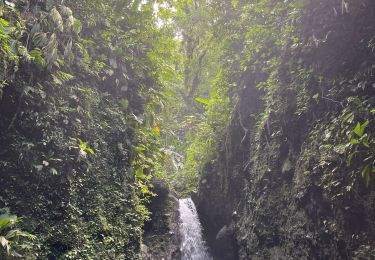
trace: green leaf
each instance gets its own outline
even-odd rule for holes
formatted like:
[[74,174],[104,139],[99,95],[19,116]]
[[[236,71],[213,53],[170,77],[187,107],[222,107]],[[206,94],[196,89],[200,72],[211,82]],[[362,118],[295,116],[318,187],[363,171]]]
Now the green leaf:
[[68,7],[61,5],[58,7],[60,12],[63,16],[72,16],[73,14],[72,10]]
[[61,32],[63,32],[63,20],[60,14],[57,10],[56,8],[52,8],[50,12],[50,18],[52,21],[55,27]]
[[57,79],[64,83],[65,82],[67,82],[75,78],[75,76],[68,73],[63,72],[61,71],[57,71],[55,75],[53,75],[53,77],[57,77]]
[[30,36],[33,37],[36,33],[40,32],[40,23],[35,23],[30,32]]
[[361,124],[358,122],[354,130],[354,132],[357,136],[362,137],[363,134],[361,132]]
[[0,222],[0,230],[6,227],[7,227],[7,226],[10,222],[10,220],[8,219],[1,219]]
[[88,147],[85,149],[90,153],[94,155],[95,155],[95,154],[94,150]]
[[145,148],[141,147],[138,147],[138,146],[134,148],[136,152],[137,151],[145,151]]
[[351,122],[353,118],[353,112],[349,113],[348,114],[344,116],[343,121],[346,122]]
[[350,141],[351,144],[355,145],[359,144],[359,140],[358,139],[352,138]]
[[367,127],[369,123],[369,122],[367,119],[361,126],[362,133],[364,133],[364,132]]
[[81,21],[77,19],[74,19],[73,27],[73,31],[78,34],[79,34],[82,28]]
[[366,121],[362,124],[361,124],[358,122],[354,130],[354,132],[358,137],[362,137],[365,131],[367,126],[368,126],[369,122],[368,120]]
[[13,229],[9,231],[5,237],[5,238],[9,240],[13,238],[20,237],[25,237],[30,239],[34,239],[36,238],[35,236],[30,234],[30,233],[17,229]]
[[317,101],[319,97],[319,93],[317,93],[311,97],[316,101]]
[[80,144],[79,145],[82,150],[84,150],[88,147],[87,146],[86,142],[84,142],[81,140],[79,140]]
[[366,148],[370,148],[370,146],[367,140],[363,140],[362,143],[362,145],[366,147]]
[[0,25],[6,27],[10,25],[9,21],[6,20],[2,18],[0,18]]
[[361,174],[364,180],[366,187],[368,187],[371,181],[371,173],[372,169],[370,168],[372,168],[370,164],[369,164],[365,166],[362,170]]
[[146,179],[147,176],[144,174],[143,169],[144,168],[137,168],[135,171],[135,175],[140,179]]
[[121,103],[123,109],[127,109],[129,106],[129,101],[127,99],[123,99],[122,98]]
[[209,100],[204,99],[200,98],[195,98],[195,102],[196,101],[200,103],[204,103],[202,104],[209,105],[210,104]]
[[9,213],[5,213],[5,214],[0,215],[0,230],[5,228],[12,224],[15,224],[13,223],[17,222],[17,216],[8,214]]
[[42,56],[43,54],[41,50],[39,49],[35,49],[31,51],[30,50],[29,54],[32,58],[34,62],[38,65],[42,67],[45,67],[46,66],[46,62],[45,60]]
[[375,108],[374,108],[370,110],[370,113],[375,114]]
[[348,157],[348,166],[350,166],[353,159],[357,152],[352,152]]
[[48,37],[46,33],[42,32],[38,32],[34,34],[32,39],[34,44],[39,47],[41,47],[41,48],[46,46],[48,42]]

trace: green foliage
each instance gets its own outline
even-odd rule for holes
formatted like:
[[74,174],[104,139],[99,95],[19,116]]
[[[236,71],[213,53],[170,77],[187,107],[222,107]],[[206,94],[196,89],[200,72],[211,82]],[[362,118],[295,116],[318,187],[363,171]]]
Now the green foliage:
[[[331,33],[323,30],[339,26],[348,27],[344,16],[340,22],[323,21],[331,26],[316,25],[315,10],[321,8],[337,11],[332,3],[296,0],[288,1],[267,0],[253,1],[188,0],[174,1],[69,0],[28,1],[17,0],[0,2],[0,163],[1,203],[15,207],[24,217],[25,229],[38,235],[25,250],[25,256],[31,259],[136,259],[139,252],[143,223],[151,217],[145,205],[153,195],[152,178],[163,179],[185,196],[196,189],[205,163],[215,158],[218,145],[226,147],[231,128],[236,128],[235,138],[241,145],[256,142],[255,149],[260,150],[278,137],[283,137],[288,145],[299,147],[302,137],[293,137],[295,129],[315,127],[310,139],[320,141],[318,158],[313,170],[325,172],[322,181],[329,192],[338,188],[348,192],[359,186],[358,175],[369,188],[375,168],[373,126],[374,100],[366,96],[373,72],[372,62],[360,64],[351,73],[353,80],[343,80],[347,68],[342,67],[339,76],[324,55],[338,59],[337,64],[347,64],[351,57],[332,54],[328,47]],[[3,247],[8,247],[22,235],[18,231],[0,236]],[[357,40],[364,54],[374,50],[374,38]],[[344,181],[338,183],[333,173],[338,172]],[[309,17],[314,24],[305,28]],[[14,216],[7,215],[10,223]],[[323,116],[325,110],[333,112]]]
[[95,154],[94,150],[87,146],[87,143],[82,141],[83,140],[78,139],[79,143],[79,146],[80,152],[79,152],[82,157],[86,157],[87,156],[87,152],[88,152],[93,155],[95,155]]
[[375,172],[375,157],[374,153],[375,149],[374,145],[375,141],[371,133],[365,133],[366,129],[369,124],[369,120],[367,120],[363,123],[357,123],[353,131],[353,135],[350,140],[351,141],[347,144],[352,148],[348,157],[349,166],[356,158],[360,158],[364,156],[367,158],[363,159],[362,165],[360,167],[360,171],[364,181],[367,187],[369,186],[372,178],[372,176]]
[[208,102],[210,101],[205,99],[199,98],[195,98],[195,102],[196,101],[203,104],[207,105],[211,104]]
[[177,173],[174,181],[174,185],[179,192],[184,195],[188,195],[192,191],[196,191],[202,169],[204,165],[215,153],[217,147],[218,141],[222,136],[224,131],[231,116],[230,100],[226,92],[231,85],[226,81],[222,72],[219,72],[215,79],[212,82],[212,86],[213,90],[209,100],[197,98],[197,101],[206,105],[206,109],[204,115],[195,115],[195,117],[187,117],[185,124],[194,124],[187,136],[187,141],[188,145],[186,149],[184,165],[182,169]]
[[122,1],[64,1],[64,5],[57,1],[33,1],[24,6],[24,1],[16,0],[14,8],[0,1],[2,16],[0,31],[0,95],[2,95],[0,119],[0,176],[1,190],[0,203],[13,207],[24,216],[23,227],[28,231],[38,236],[21,251],[27,259],[88,259],[92,258],[109,259],[138,259],[143,223],[150,217],[145,202],[153,195],[150,191],[150,178],[166,175],[163,164],[165,154],[160,149],[160,129],[150,114],[149,107],[164,104],[161,80],[173,79],[173,68],[164,69],[170,59],[164,59],[168,54],[163,43],[176,44],[169,34],[162,32],[156,27],[153,12],[153,3],[144,3],[139,10]]
[[[358,122],[353,132],[360,138],[363,138],[364,134],[365,131],[367,126],[368,126],[369,122],[367,119],[363,124],[362,124]],[[353,139],[351,140],[355,140],[357,139]],[[365,145],[368,146],[368,145],[369,144]]]
[[0,209],[1,212],[0,217],[0,256],[7,258],[7,256],[18,257],[23,257],[16,251],[24,246],[22,239],[27,239],[32,240],[36,238],[35,236],[28,233],[19,229],[15,228],[16,224],[22,220],[15,215],[11,215],[8,208]]
[[375,100],[371,98],[348,97],[343,103],[345,107],[341,112],[328,116],[327,122],[318,122],[316,128],[312,133],[313,142],[319,143],[319,160],[314,168],[314,172],[321,170],[325,171],[322,180],[325,190],[334,193],[333,201],[343,201],[354,192],[356,192],[364,187],[370,188],[372,182],[374,165],[375,161],[374,154],[374,147],[375,141],[371,133],[373,117],[373,114],[370,112]]

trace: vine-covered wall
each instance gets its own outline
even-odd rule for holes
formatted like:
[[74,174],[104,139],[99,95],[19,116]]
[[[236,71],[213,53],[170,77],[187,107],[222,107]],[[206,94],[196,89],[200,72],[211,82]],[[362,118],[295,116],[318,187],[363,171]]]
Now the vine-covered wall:
[[144,220],[150,216],[144,202],[151,193],[148,188],[155,164],[146,156],[162,156],[155,148],[158,144],[156,134],[149,130],[142,116],[145,104],[152,99],[152,91],[159,86],[158,77],[153,71],[154,63],[146,54],[151,51],[151,38],[155,39],[152,9],[145,6],[142,12],[138,11],[138,5],[125,1],[68,1],[63,5],[58,1],[0,1],[0,208],[5,212],[10,212],[22,218],[17,227],[34,235],[35,239],[23,239],[20,235],[10,236],[0,227],[4,258],[8,247],[8,254],[16,256],[20,254],[29,259],[138,259]]
[[[374,60],[373,41],[375,4],[371,1],[324,1],[313,0],[283,2],[273,1],[262,1],[249,5],[251,24],[242,15],[242,26],[247,26],[247,33],[243,42],[242,57],[239,61],[245,69],[240,73],[242,82],[232,78],[243,89],[232,122],[223,135],[216,156],[211,159],[202,172],[199,191],[196,200],[209,243],[219,259],[330,259],[369,259],[375,256],[374,239],[374,124],[374,87],[373,64]],[[246,9],[246,4],[239,1],[238,6]],[[267,9],[272,16],[262,16]]]

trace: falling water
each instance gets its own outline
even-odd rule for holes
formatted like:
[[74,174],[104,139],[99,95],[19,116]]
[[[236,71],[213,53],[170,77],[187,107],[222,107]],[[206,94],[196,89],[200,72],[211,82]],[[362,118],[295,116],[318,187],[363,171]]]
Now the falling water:
[[181,243],[181,253],[182,257],[181,260],[212,260],[207,247],[203,239],[202,234],[202,229],[197,213],[195,206],[192,200],[190,198],[179,200],[180,223]]

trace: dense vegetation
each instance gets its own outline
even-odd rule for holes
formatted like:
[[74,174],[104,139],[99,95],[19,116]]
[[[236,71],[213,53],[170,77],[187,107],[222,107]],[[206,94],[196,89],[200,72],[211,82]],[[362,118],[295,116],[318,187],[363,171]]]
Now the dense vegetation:
[[10,247],[9,253],[21,253],[29,259],[65,258],[63,259],[102,258],[132,259],[138,257],[143,221],[149,217],[144,202],[151,193],[148,188],[151,177],[162,173],[158,166],[162,161],[163,153],[158,150],[159,136],[153,127],[154,123],[152,101],[156,101],[161,84],[156,56],[162,55],[154,44],[162,39],[155,25],[152,4],[128,3],[124,1],[65,1],[64,5],[50,1],[1,1],[0,9],[1,63],[1,93],[0,152],[1,206],[10,208],[11,212],[23,217],[21,226],[37,237],[22,243],[14,243],[10,236],[1,236],[3,248]]
[[[210,244],[222,258],[267,259],[275,255],[294,259],[369,257],[374,255],[374,183],[375,163],[374,116],[375,4],[370,0],[247,0],[181,0],[171,1],[108,0],[68,0],[0,1],[0,258],[24,257],[30,259],[139,259],[145,222],[149,221],[155,207],[149,200],[157,195],[159,186],[174,191],[176,196],[187,196],[194,192]],[[223,226],[230,226],[233,211],[240,212],[230,242],[224,246],[214,239]],[[300,226],[294,227],[287,218],[292,215]],[[353,224],[353,218],[360,219],[363,224]]]
[[374,54],[373,46],[375,25],[372,16],[375,7],[373,1],[238,1],[216,3],[212,7],[221,15],[213,16],[217,27],[213,29],[224,42],[221,54],[223,68],[230,68],[226,79],[233,88],[228,93],[234,93],[230,123],[220,139],[217,151],[205,164],[200,164],[202,175],[196,202],[206,229],[209,242],[220,259],[330,259],[373,258],[374,202],[374,86],[373,68]]

